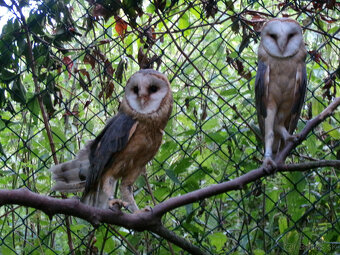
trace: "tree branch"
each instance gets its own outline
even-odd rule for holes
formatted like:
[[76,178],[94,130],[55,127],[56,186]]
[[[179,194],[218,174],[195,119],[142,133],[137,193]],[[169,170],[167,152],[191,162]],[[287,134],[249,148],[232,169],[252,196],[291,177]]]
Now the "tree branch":
[[307,123],[303,130],[297,136],[298,139],[295,142],[291,141],[287,142],[287,143],[283,149],[278,154],[275,160],[275,162],[279,164],[284,162],[284,161],[289,154],[294,149],[305,140],[309,132],[310,132],[319,124],[332,114],[336,108],[340,105],[340,97],[336,97],[333,102],[318,115],[311,120],[307,122]]
[[[264,168],[260,167],[232,180],[223,183],[211,185],[207,187],[176,197],[171,198],[157,205],[150,211],[133,214],[127,214],[118,209],[114,210],[106,209],[101,209],[85,205],[77,199],[59,199],[37,194],[32,192],[27,189],[7,190],[0,190],[0,206],[14,204],[38,209],[46,213],[50,218],[56,214],[62,214],[74,216],[85,220],[96,226],[101,223],[113,224],[119,226],[138,231],[149,230],[189,252],[193,254],[205,254],[198,247],[190,243],[164,227],[161,222],[161,217],[166,213],[181,206],[199,201],[206,198],[233,190],[237,190],[241,189],[246,185],[268,175]],[[340,105],[340,98],[336,98],[328,107],[317,116],[308,122],[306,126],[298,136],[298,141],[288,143],[278,155],[277,161],[278,165],[270,174],[278,172],[304,171],[321,167],[332,167],[340,169],[340,160],[326,160],[314,161],[297,164],[285,164],[281,163],[292,150],[306,138],[308,133],[331,114]]]
[[[26,189],[8,190],[0,190],[0,206],[14,204],[38,209],[44,212],[51,218],[56,214],[63,214],[81,218],[96,226],[101,223],[113,224],[119,226],[138,231],[148,230],[153,232],[193,254],[204,254],[197,246],[193,245],[184,239],[176,235],[161,224],[161,218],[165,213],[181,206],[199,201],[206,198],[233,190],[237,190],[241,189],[247,184],[267,175],[267,174],[261,167],[245,174],[235,179],[222,183],[213,185],[188,193],[184,195],[169,199],[157,205],[150,211],[133,214],[128,214],[119,210],[101,209],[89,206],[82,203],[77,199],[58,199],[43,195],[37,194]],[[315,161],[298,164],[280,165],[277,168],[277,172],[304,171],[320,167],[334,167],[340,169],[340,160],[322,161]]]

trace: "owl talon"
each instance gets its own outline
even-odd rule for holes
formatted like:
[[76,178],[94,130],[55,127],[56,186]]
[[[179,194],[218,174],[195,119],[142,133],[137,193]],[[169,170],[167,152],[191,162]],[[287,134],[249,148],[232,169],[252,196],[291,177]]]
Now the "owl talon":
[[263,169],[266,174],[270,174],[275,170],[277,166],[276,164],[271,157],[265,157],[265,158],[262,165]]
[[117,207],[118,205],[119,209],[123,207],[125,208],[128,207],[128,203],[123,201],[119,199],[117,199],[109,198],[108,204],[110,209],[114,208],[116,205]]
[[285,143],[290,142],[296,143],[299,139],[300,138],[299,135],[291,135],[285,139]]
[[148,206],[145,207],[145,208],[138,210],[135,211],[134,214],[142,213],[147,212],[152,212],[153,211],[152,207]]

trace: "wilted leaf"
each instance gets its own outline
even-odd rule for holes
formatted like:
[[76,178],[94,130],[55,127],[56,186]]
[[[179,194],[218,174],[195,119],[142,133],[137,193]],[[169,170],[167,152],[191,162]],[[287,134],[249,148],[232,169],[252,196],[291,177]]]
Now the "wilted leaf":
[[203,2],[203,7],[205,11],[206,15],[207,18],[211,17],[214,18],[216,13],[218,12],[217,1],[215,0],[205,0],[201,1]]
[[99,93],[98,97],[101,98],[104,96],[105,93],[105,97],[106,99],[110,97],[111,97],[114,90],[114,85],[113,81],[110,81],[108,82],[104,85],[103,90]]
[[109,78],[112,78],[113,77],[114,69],[112,66],[112,63],[107,59],[106,58],[104,67],[106,74],[107,74]]
[[125,59],[123,58],[122,58],[119,63],[116,69],[115,76],[117,80],[121,83],[122,81],[124,70],[126,70],[127,66],[127,63]]
[[64,56],[63,60],[62,61],[64,65],[65,65],[67,70],[69,74],[69,78],[71,78],[72,69],[73,65],[73,63],[72,59],[67,56]]
[[115,25],[115,29],[119,35],[122,39],[123,40],[125,36],[125,35],[128,25],[123,19],[118,16],[115,16],[116,23]]
[[86,54],[84,57],[84,63],[86,64],[90,64],[93,70],[95,68],[96,60],[91,54]]
[[[85,89],[86,89],[91,86],[92,86],[89,72],[85,69],[77,69],[76,68],[75,73],[79,73],[79,81],[81,86]],[[87,81],[89,82],[85,82],[82,76],[80,75],[83,75],[87,77]]]
[[114,13],[115,12],[112,12],[103,6],[103,5],[96,3],[92,11],[92,15],[95,17],[100,17],[100,16],[104,18],[106,22],[112,15],[113,17]]
[[91,104],[92,100],[88,100],[85,102],[84,109],[86,108]]

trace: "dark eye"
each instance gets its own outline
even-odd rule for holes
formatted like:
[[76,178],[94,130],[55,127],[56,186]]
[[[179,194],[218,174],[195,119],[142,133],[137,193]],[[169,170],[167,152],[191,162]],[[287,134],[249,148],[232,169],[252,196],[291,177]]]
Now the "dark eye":
[[294,33],[290,33],[288,36],[288,40],[290,40],[295,34]]
[[138,86],[134,86],[133,88],[133,92],[136,94],[138,94],[139,90]]
[[149,87],[149,91],[150,93],[154,93],[158,91],[158,87],[154,85],[153,85]]
[[277,39],[277,36],[274,34],[269,34],[269,36],[275,40]]

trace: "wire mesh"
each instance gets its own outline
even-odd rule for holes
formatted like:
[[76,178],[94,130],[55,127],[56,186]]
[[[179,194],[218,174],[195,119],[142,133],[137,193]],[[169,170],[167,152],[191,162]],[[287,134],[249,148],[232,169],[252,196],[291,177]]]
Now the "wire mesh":
[[[0,81],[0,189],[13,189],[26,187],[35,192],[61,198],[61,194],[49,192],[53,183],[48,169],[55,163],[71,160],[87,140],[91,139],[104,127],[106,120],[117,113],[126,81],[136,71],[143,68],[154,68],[168,75],[174,94],[174,110],[166,128],[162,146],[154,159],[147,167],[147,178],[152,190],[152,195],[146,187],[146,180],[142,175],[134,185],[134,196],[140,208],[153,204],[152,197],[158,202],[213,184],[233,179],[260,166],[264,148],[256,136],[258,131],[254,102],[254,85],[257,66],[257,50],[260,30],[265,21],[275,17],[291,17],[302,25],[308,56],[306,60],[308,79],[308,91],[297,132],[302,129],[307,121],[322,111],[335,96],[339,96],[339,4],[334,1],[233,1],[229,0],[173,1],[97,1],[67,0],[61,1],[0,1],[1,9],[4,14],[1,18],[0,57],[1,72]],[[336,170],[332,168],[321,168],[313,171],[276,174],[262,180],[260,186],[249,185],[242,190],[225,193],[169,212],[162,220],[165,226],[210,254],[338,254],[340,241],[339,180]],[[95,229],[87,222],[77,218],[58,215],[50,219],[38,210],[13,205],[0,207],[0,254],[186,254],[182,250],[150,232],[138,232],[105,224]],[[325,159],[340,159],[340,115],[338,110],[334,115],[315,129],[286,161],[291,162]]]

